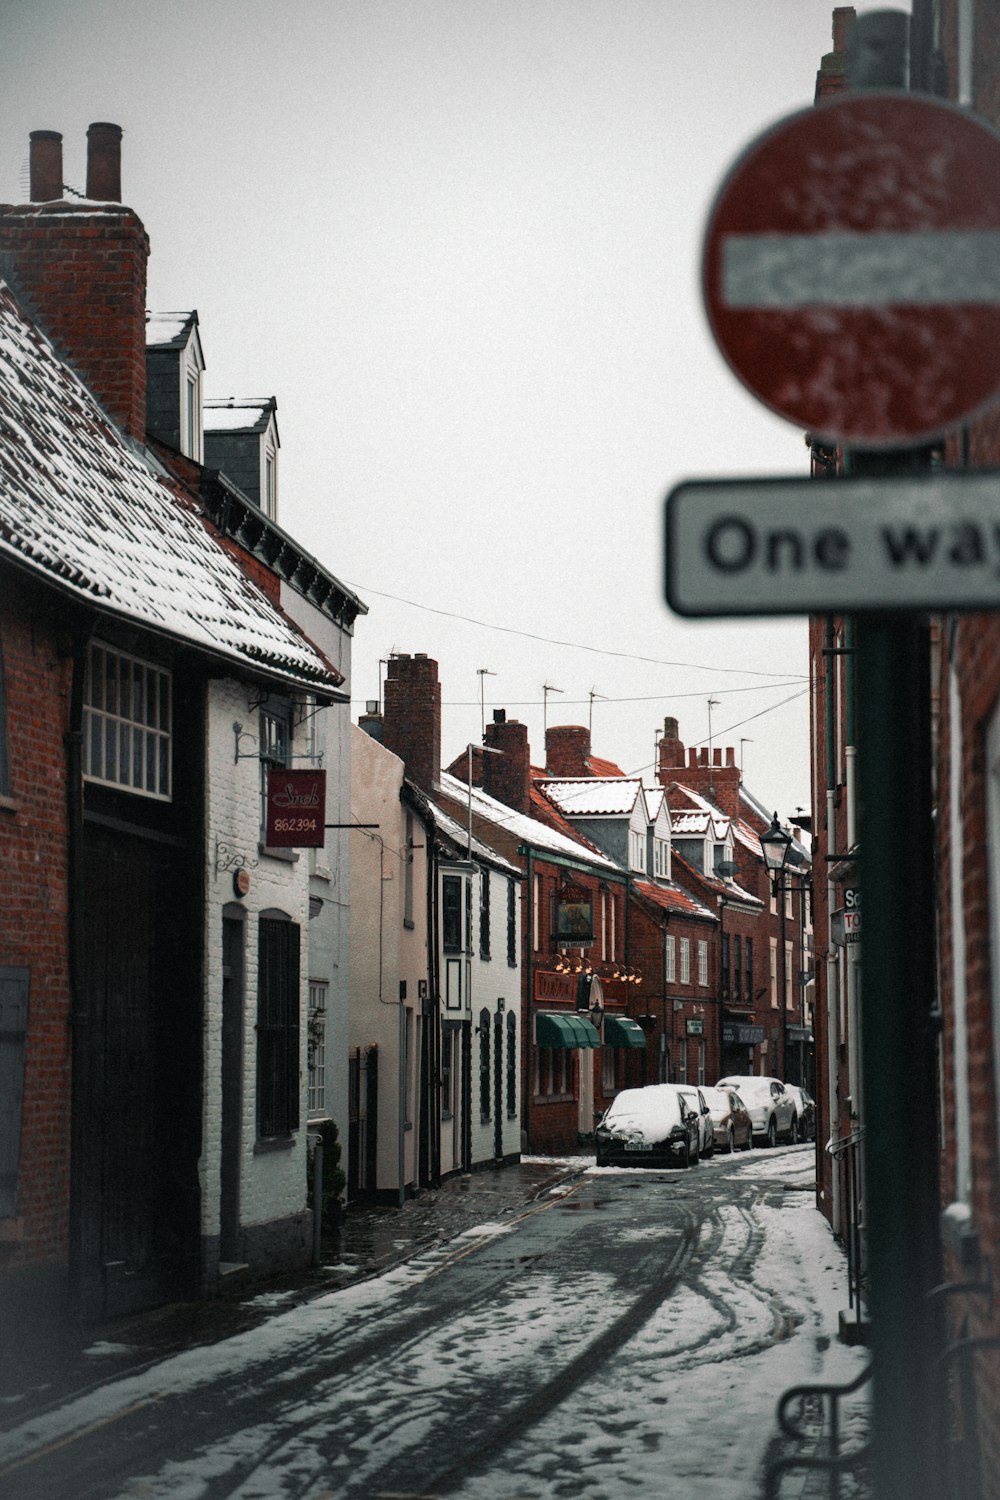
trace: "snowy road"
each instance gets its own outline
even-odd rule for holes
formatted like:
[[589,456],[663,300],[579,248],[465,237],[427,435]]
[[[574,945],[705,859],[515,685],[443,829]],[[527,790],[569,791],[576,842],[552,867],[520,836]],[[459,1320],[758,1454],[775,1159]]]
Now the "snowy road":
[[677,1492],[690,1500],[746,1500],[760,1492],[760,1472],[780,1392],[803,1379],[849,1380],[864,1366],[864,1353],[835,1343],[837,1309],[847,1303],[842,1258],[812,1200],[812,1146],[715,1159],[690,1172],[592,1170],[571,1188],[551,1195],[512,1223],[484,1226],[384,1276],[274,1316],[256,1330],[162,1362],[141,1374],[117,1381],[0,1436],[0,1491],[10,1500],[115,1500],[139,1496],[176,1500],[393,1500],[439,1496],[457,1500],[606,1500]]

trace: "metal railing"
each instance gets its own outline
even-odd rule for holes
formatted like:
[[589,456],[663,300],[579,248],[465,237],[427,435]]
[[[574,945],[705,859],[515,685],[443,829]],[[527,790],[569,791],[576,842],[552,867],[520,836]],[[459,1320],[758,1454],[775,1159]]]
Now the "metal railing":
[[[841,1404],[860,1390],[871,1377],[870,1363],[853,1381],[841,1386],[830,1384],[804,1384],[788,1389],[779,1400],[777,1416],[782,1434],[796,1443],[800,1450],[808,1446],[812,1451],[798,1451],[771,1462],[766,1469],[764,1500],[780,1500],[783,1479],[792,1472],[823,1474],[828,1500],[842,1500],[844,1480],[850,1475],[858,1479],[863,1487],[869,1444],[867,1440],[848,1449],[843,1449],[844,1425]],[[793,1416],[792,1409],[797,1407],[797,1415]]]
[[865,1279],[862,1234],[860,1151],[864,1127],[858,1127],[844,1138],[828,1140],[825,1150],[834,1159],[835,1169],[843,1171],[843,1200],[846,1205],[847,1219],[845,1238],[848,1272],[848,1307],[854,1314],[856,1325],[860,1326],[863,1318],[862,1304]]

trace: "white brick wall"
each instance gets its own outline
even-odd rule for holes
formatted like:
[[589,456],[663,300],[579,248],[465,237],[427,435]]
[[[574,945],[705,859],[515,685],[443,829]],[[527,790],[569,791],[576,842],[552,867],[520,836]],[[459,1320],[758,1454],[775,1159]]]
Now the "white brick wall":
[[[257,758],[258,710],[250,705],[255,689],[228,679],[210,684],[207,713],[206,866],[206,914],[204,1050],[205,1073],[203,1146],[200,1164],[204,1236],[218,1235],[220,1222],[222,1093],[221,1086],[223,908],[237,906],[246,913],[245,985],[241,1151],[240,1220],[243,1225],[263,1224],[299,1213],[306,1207],[306,1019],[309,971],[308,858],[303,851],[293,863],[260,854],[259,762]],[[256,1077],[257,917],[267,909],[279,909],[299,926],[301,936],[300,1061],[301,1125],[290,1148],[256,1155]],[[241,899],[234,894],[232,858],[243,857],[250,865],[250,891]],[[235,762],[234,722],[242,724],[241,759]]]

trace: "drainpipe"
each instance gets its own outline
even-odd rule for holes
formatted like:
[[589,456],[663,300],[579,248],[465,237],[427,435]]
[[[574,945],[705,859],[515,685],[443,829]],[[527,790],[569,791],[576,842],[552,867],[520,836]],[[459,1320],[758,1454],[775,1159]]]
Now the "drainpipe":
[[67,937],[69,968],[71,1042],[70,1135],[69,1297],[71,1306],[79,1313],[83,1299],[84,1237],[84,1207],[87,1201],[87,1163],[90,1138],[88,1113],[94,1106],[90,1084],[91,1018],[82,994],[84,867],[83,838],[83,698],[87,651],[95,623],[93,619],[75,634],[72,643],[72,673],[69,722],[65,737],[67,814]]
[[[838,975],[837,949],[833,941],[832,918],[836,897],[832,862],[827,862],[826,999],[827,1013],[827,1101],[830,1142],[835,1147],[840,1138],[837,1081],[837,1013],[836,994]],[[825,668],[826,808],[827,854],[836,843],[835,792],[836,782],[833,681],[833,663],[834,629],[832,617],[827,617],[825,633]],[[832,1158],[831,1183],[831,1222],[836,1233],[842,1232],[840,1176],[836,1158]]]
[[[847,852],[853,851],[857,843],[857,800],[854,692],[855,682],[854,643],[854,621],[849,616],[845,621],[845,733]],[[858,986],[858,962],[859,950],[856,946],[844,951],[848,1022],[848,1076],[852,1125],[862,1117],[861,1075],[861,1046]]]

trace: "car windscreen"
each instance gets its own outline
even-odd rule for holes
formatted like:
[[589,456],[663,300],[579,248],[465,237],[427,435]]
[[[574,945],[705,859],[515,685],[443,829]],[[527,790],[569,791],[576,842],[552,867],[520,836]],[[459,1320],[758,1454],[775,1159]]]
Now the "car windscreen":
[[644,1131],[668,1130],[680,1121],[680,1109],[678,1096],[671,1090],[654,1087],[643,1089],[627,1090],[617,1096],[605,1114],[602,1125],[610,1129],[638,1128]]

